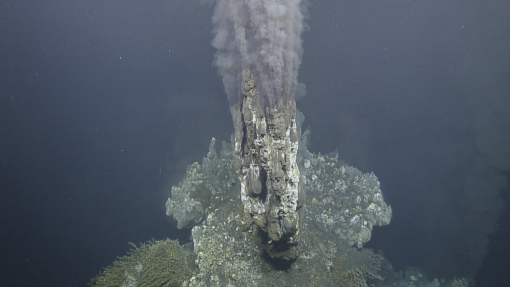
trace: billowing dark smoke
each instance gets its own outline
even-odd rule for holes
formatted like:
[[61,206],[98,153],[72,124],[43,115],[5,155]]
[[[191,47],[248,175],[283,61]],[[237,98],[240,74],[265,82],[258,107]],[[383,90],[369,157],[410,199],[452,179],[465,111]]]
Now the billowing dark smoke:
[[298,70],[301,63],[302,49],[301,35],[304,25],[304,13],[307,5],[301,0],[213,0],[209,1],[216,4],[213,17],[214,33],[213,45],[217,50],[214,62],[222,78],[229,101],[232,106],[241,99],[241,75],[244,68],[259,72],[253,75],[261,95],[261,99],[273,106],[282,96],[286,99],[293,98],[296,90]]
[[235,129],[234,138],[235,169],[241,185],[241,197],[245,214],[251,214],[254,223],[266,233],[270,241],[279,242],[280,246],[272,251],[268,251],[270,256],[295,258],[296,254],[288,243],[296,243],[304,210],[305,191],[300,179],[299,169],[296,161],[300,135],[296,119],[296,89],[299,98],[303,95],[304,86],[297,83],[298,70],[301,63],[302,49],[301,34],[303,30],[303,15],[307,5],[302,0],[218,0],[209,2],[216,4],[213,17],[214,31],[213,45],[217,50],[214,61],[222,78],[229,101]]

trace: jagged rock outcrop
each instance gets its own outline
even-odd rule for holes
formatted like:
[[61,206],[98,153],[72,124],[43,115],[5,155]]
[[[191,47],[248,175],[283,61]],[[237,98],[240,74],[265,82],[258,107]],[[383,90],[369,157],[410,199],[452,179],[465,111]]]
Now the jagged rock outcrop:
[[244,211],[252,216],[255,224],[265,232],[271,240],[287,242],[291,243],[296,242],[303,211],[303,202],[305,198],[304,188],[300,183],[300,175],[296,159],[300,134],[296,124],[296,105],[294,100],[281,97],[274,106],[264,103],[255,85],[255,76],[247,69],[242,72],[242,88],[243,100],[231,107],[235,130],[234,142],[235,164],[235,170],[238,175],[241,186],[241,200],[244,205]]
[[[282,251],[277,242],[271,240],[253,221],[252,215],[246,212],[240,195],[241,187],[238,176],[234,172],[233,164],[236,158],[233,145],[223,142],[220,157],[215,150],[215,139],[212,140],[207,157],[203,160],[202,165],[195,163],[187,170],[187,174],[177,190],[182,194],[188,194],[181,199],[169,199],[175,207],[185,209],[191,195],[196,202],[201,202],[204,212],[203,219],[191,229],[198,272],[186,283],[192,286],[329,286],[345,282],[365,282],[366,279],[377,278],[376,273],[380,259],[375,254],[363,252],[358,248],[370,239],[372,226],[388,224],[391,218],[391,208],[383,200],[378,180],[372,173],[365,174],[339,160],[336,154],[322,155],[313,154],[307,151],[304,143],[308,137],[305,132],[296,160],[301,172],[301,179],[308,192],[307,205],[300,228],[299,242],[293,245],[291,254]],[[195,192],[199,190],[203,192],[204,200]],[[360,256],[367,259],[358,260]]]

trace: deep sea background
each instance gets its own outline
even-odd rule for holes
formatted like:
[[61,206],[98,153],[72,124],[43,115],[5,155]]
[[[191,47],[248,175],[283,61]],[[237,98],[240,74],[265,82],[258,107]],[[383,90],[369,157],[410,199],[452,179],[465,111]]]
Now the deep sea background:
[[[129,250],[128,242],[140,243],[151,239],[188,238],[190,232],[181,230],[165,214],[165,202],[171,187],[179,182],[187,165],[204,158],[212,137],[228,141],[233,130],[227,99],[213,64],[211,7],[192,0],[151,1],[45,0],[4,0],[0,5],[0,247],[1,268],[0,286],[84,286],[99,270]],[[396,270],[419,265],[431,278],[459,276],[475,277],[477,286],[510,286],[510,217],[508,212],[510,164],[510,2],[505,0],[357,1],[311,1],[309,30],[303,34],[304,53],[299,80],[307,85],[307,96],[297,103],[312,131],[311,151],[326,153],[337,150],[343,160],[365,172],[372,171],[379,177],[385,200],[394,209],[391,225],[375,228],[367,248],[382,249]]]

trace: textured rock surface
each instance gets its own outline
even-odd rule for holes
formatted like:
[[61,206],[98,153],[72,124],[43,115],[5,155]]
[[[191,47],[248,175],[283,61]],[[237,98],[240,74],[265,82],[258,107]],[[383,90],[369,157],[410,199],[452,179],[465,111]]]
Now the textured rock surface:
[[[237,177],[233,170],[233,155],[230,149],[225,147],[225,142],[221,154],[221,158],[218,158],[215,148],[215,141],[214,137],[211,142],[207,157],[203,159],[202,166],[197,163],[188,166],[184,179],[180,182],[179,186],[172,187],[172,197],[167,200],[166,205],[166,212],[167,216],[172,216],[178,221],[178,228],[191,228],[195,225],[203,220],[207,209],[215,208],[228,199],[227,196],[234,197],[238,196],[230,191],[233,185],[237,183]],[[228,152],[228,154],[223,153]]]
[[[182,214],[177,209],[187,210],[193,206],[190,199],[200,203],[204,212],[204,219],[193,227],[192,234],[198,270],[187,284],[191,286],[327,286],[343,284],[347,286],[365,286],[367,279],[378,279],[377,273],[382,258],[369,250],[356,248],[370,239],[372,226],[388,224],[391,218],[391,208],[384,203],[377,178],[372,174],[364,174],[338,160],[336,154],[324,155],[310,154],[302,144],[297,159],[301,171],[301,177],[309,195],[306,211],[300,230],[299,241],[292,245],[292,257],[287,251],[281,256],[276,256],[280,251],[277,242],[273,241],[253,223],[252,216],[246,210],[241,200],[241,185],[234,171],[233,164],[235,157],[232,145],[224,143],[219,157],[215,151],[213,139],[207,156],[201,166],[196,163],[190,166],[184,179],[175,191],[179,196],[169,200],[173,214]],[[189,217],[186,222],[196,222]],[[307,140],[306,132],[302,140]],[[203,199],[199,192],[203,192]]]
[[356,168],[346,165],[343,161],[339,161],[335,152],[328,155],[313,154],[303,149],[299,154],[300,168],[303,182],[306,187],[307,197],[306,206],[306,214],[307,222],[312,222],[323,233],[333,233],[347,242],[349,246],[355,245],[359,248],[371,238],[371,232],[374,225],[382,226],[390,223],[392,212],[391,207],[384,202],[377,177],[372,173],[363,174]]
[[455,277],[448,279],[438,279],[436,278],[432,279],[428,278],[425,272],[419,268],[415,267],[407,267],[405,272],[399,271],[394,271],[391,263],[384,259],[381,264],[381,270],[380,274],[384,277],[384,281],[375,282],[374,287],[463,287],[474,286],[465,278],[459,278]]
[[192,165],[188,166],[186,176],[179,186],[172,187],[172,198],[167,199],[166,207],[167,211],[166,212],[167,216],[172,216],[177,220],[179,229],[184,228],[190,228],[201,221],[204,216],[204,209],[200,201],[200,198],[194,195],[198,193],[197,189],[204,187],[200,185],[204,182],[204,177],[197,162]]
[[235,130],[234,142],[235,170],[238,175],[241,186],[241,200],[244,205],[244,211],[252,215],[254,223],[267,233],[270,239],[276,241],[282,240],[291,243],[296,242],[303,211],[304,190],[300,183],[300,175],[296,160],[300,133],[296,124],[296,105],[294,100],[281,97],[274,106],[264,103],[255,85],[255,75],[247,69],[242,72],[242,88],[243,100],[231,107]]

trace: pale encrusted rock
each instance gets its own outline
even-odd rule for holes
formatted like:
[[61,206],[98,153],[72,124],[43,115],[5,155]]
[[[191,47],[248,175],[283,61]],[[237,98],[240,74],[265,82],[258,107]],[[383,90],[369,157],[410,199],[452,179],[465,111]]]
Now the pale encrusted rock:
[[204,181],[204,177],[200,171],[200,167],[197,162],[187,168],[186,176],[179,186],[172,186],[172,198],[169,198],[166,203],[166,212],[167,216],[173,216],[175,220],[177,220],[179,229],[184,228],[190,228],[201,221],[204,216],[204,209],[201,203],[193,197],[192,193],[196,192],[198,188]]
[[349,246],[355,245],[359,248],[371,238],[372,229],[374,225],[382,226],[390,223],[393,209],[384,202],[378,179],[373,173],[364,174],[356,168],[349,166],[342,161],[338,160],[338,156],[335,152],[328,155],[313,154],[303,149],[300,153],[299,162],[303,182],[306,187],[307,197],[306,218],[311,220],[316,227],[327,233],[333,233],[346,241]]
[[231,199],[228,197],[236,197],[236,194],[231,191],[232,186],[236,183],[237,177],[233,171],[233,154],[231,149],[225,148],[226,142],[223,147],[221,157],[218,157],[215,148],[216,139],[212,138],[207,157],[203,159],[202,166],[196,162],[187,167],[187,171],[183,180],[176,186],[172,186],[172,197],[167,200],[166,205],[166,212],[167,216],[173,216],[178,223],[178,228],[191,228],[203,220],[207,214],[208,209],[214,209],[225,201]]
[[[308,152],[303,143],[296,159],[300,167],[302,180],[307,190],[308,196],[306,212],[300,230],[299,241],[292,245],[292,251],[295,256],[274,258],[268,257],[269,252],[278,253],[278,243],[273,241],[254,224],[251,215],[246,212],[240,197],[241,188],[237,175],[233,172],[234,152],[233,145],[223,142],[220,157],[215,151],[213,138],[207,156],[203,161],[202,166],[195,164],[188,167],[188,173],[179,186],[189,191],[202,190],[201,196],[209,199],[193,197],[204,206],[204,219],[193,227],[192,236],[196,258],[197,271],[187,284],[191,286],[332,286],[338,284],[338,276],[350,270],[345,268],[362,268],[363,266],[340,266],[337,259],[349,255],[357,254],[358,248],[370,239],[372,226],[388,224],[391,218],[391,209],[383,200],[377,177],[371,173],[363,174],[358,170],[338,160],[336,154],[324,155],[316,155]],[[189,196],[180,201],[174,198],[175,207],[185,208],[186,204],[182,204]],[[309,133],[304,133],[301,141],[306,141]]]

